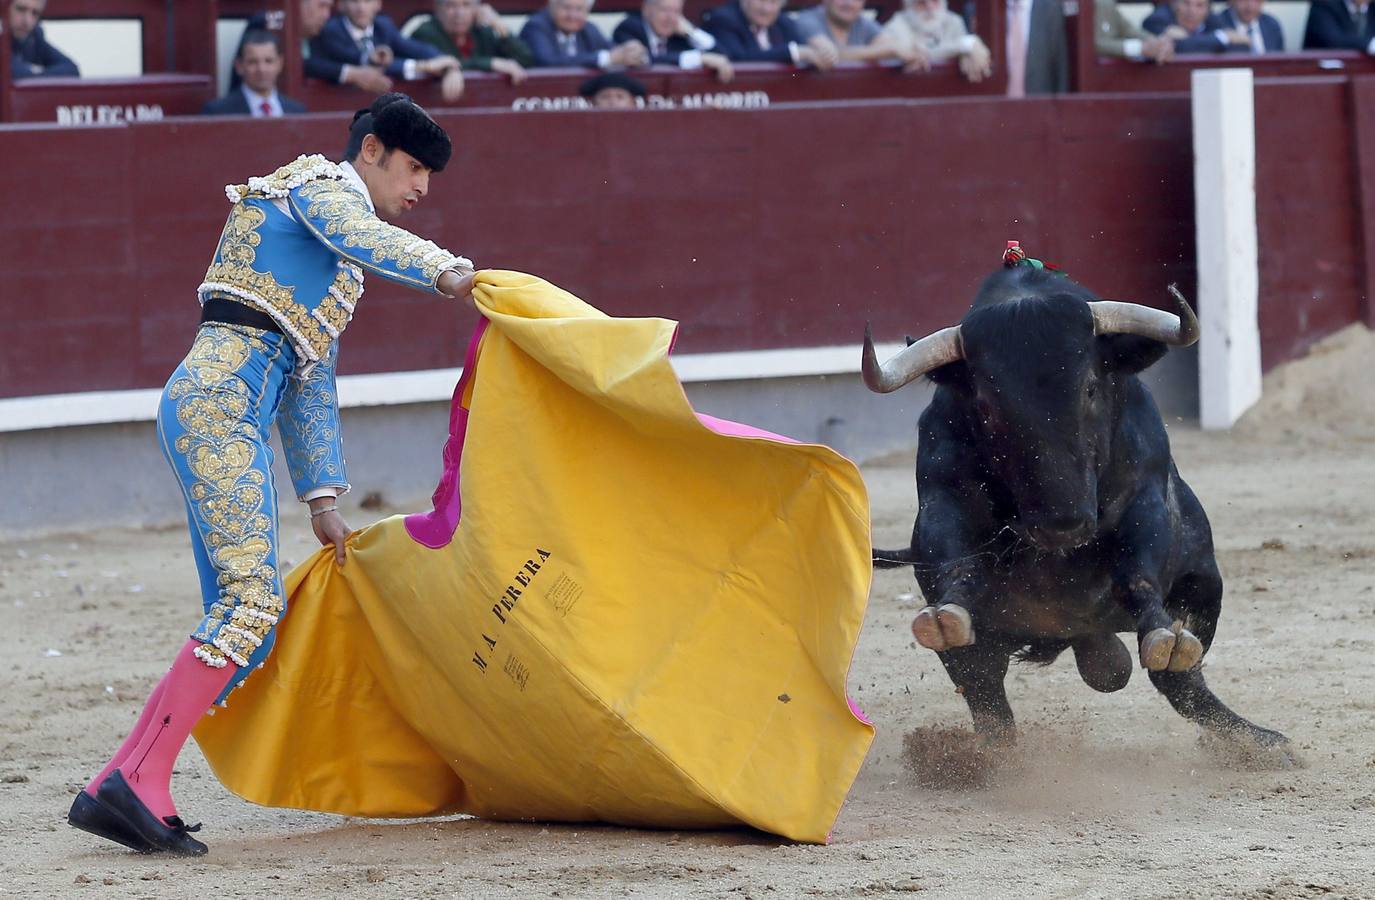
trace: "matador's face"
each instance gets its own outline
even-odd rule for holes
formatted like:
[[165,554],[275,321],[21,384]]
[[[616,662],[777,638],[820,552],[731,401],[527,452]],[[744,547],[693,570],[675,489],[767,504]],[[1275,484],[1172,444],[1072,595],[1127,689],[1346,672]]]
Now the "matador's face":
[[427,194],[431,170],[402,149],[387,150],[374,135],[367,135],[355,165],[368,187],[371,198],[380,217],[390,221],[414,208]]

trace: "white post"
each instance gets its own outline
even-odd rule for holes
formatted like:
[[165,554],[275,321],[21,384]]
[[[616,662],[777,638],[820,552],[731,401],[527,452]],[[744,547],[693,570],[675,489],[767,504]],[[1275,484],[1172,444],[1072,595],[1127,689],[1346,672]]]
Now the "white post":
[[1212,69],[1192,72],[1192,104],[1199,316],[1201,328],[1199,363],[1201,425],[1207,429],[1228,428],[1261,397],[1261,369],[1258,312],[1258,259],[1255,190],[1255,147],[1253,82],[1251,69]]

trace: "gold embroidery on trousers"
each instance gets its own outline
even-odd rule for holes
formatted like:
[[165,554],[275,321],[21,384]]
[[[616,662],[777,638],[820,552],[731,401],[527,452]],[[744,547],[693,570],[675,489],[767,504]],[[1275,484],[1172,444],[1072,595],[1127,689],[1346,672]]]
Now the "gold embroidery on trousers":
[[[247,417],[251,400],[248,387],[238,374],[254,351],[271,354],[267,344],[245,332],[227,327],[202,327],[184,364],[187,373],[170,383],[167,396],[175,402],[175,416],[185,432],[173,444],[194,477],[188,490],[208,556],[218,573],[219,602],[212,604],[204,631],[196,634],[239,666],[248,666],[248,658],[262,643],[283,611],[283,602],[276,589],[279,574],[271,563],[274,511],[266,508],[265,473],[255,466],[262,437]],[[216,658],[208,651],[196,655],[212,667]]]

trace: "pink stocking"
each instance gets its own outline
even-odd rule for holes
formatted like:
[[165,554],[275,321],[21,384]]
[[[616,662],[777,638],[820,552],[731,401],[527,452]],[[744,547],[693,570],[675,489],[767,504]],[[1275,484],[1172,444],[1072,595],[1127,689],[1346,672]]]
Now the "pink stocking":
[[232,662],[221,668],[210,667],[193,654],[201,642],[191,639],[183,646],[164,680],[156,708],[136,745],[118,766],[133,791],[154,815],[160,818],[177,815],[170,791],[170,779],[175,761],[195,725],[236,673],[237,668]]
[[167,678],[166,673],[152,691],[133,729],[106,765],[85,788],[85,792],[92,797],[96,796],[99,786],[112,771],[122,764],[136,746],[146,730],[149,722],[153,720],[155,710],[162,697]]

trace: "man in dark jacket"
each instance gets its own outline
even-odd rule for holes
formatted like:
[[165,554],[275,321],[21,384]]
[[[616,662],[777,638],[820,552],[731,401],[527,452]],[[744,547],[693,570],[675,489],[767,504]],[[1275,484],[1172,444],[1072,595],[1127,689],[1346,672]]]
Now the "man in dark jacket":
[[1362,51],[1368,54],[1375,54],[1375,17],[1371,13],[1368,2],[1356,2],[1350,5],[1342,0],[1314,0],[1310,6],[1303,45],[1303,49],[1348,49]]
[[785,0],[731,0],[726,4],[708,11],[704,19],[704,27],[716,40],[718,49],[730,59],[739,62],[768,62],[789,63],[826,70],[832,68],[839,59],[838,49],[821,35],[806,43],[790,18],[781,14]]
[[589,19],[591,0],[549,0],[547,8],[529,16],[521,32],[521,38],[530,47],[536,67],[578,67],[608,69],[647,65],[649,61],[647,49],[637,41],[628,41],[614,46]]
[[[333,0],[300,0],[300,14],[299,19],[304,75],[333,84],[349,85],[374,94],[381,94],[392,90],[392,81],[379,67],[368,65],[349,65],[321,56],[313,56],[310,51],[310,41],[320,33],[332,14]],[[266,12],[257,13],[249,19],[244,35],[257,30],[281,31],[284,26],[281,12],[277,11],[270,15]],[[237,72],[232,72],[229,88],[231,92],[240,88],[241,80]],[[243,47],[242,37],[235,58]]]
[[371,65],[381,67],[390,78],[410,81],[431,78],[440,79],[442,96],[448,102],[456,101],[462,94],[463,84],[458,60],[453,56],[442,54],[430,45],[405,37],[390,17],[380,14],[381,0],[341,0],[341,13],[329,19],[320,32],[310,43],[311,57],[320,57],[347,65]]
[[1208,26],[1220,32],[1230,42],[1229,51],[1236,52],[1267,53],[1285,52],[1283,30],[1278,20],[1262,11],[1263,0],[1231,0],[1227,8],[1209,18]]
[[716,39],[703,29],[695,27],[683,13],[684,0],[643,0],[640,13],[629,13],[617,26],[612,35],[613,43],[636,41],[647,47],[651,63],[678,67],[686,70],[709,69],[723,82],[728,82],[734,76],[730,61],[723,53],[716,52]]
[[529,47],[518,37],[510,33],[500,16],[491,6],[478,0],[435,0],[433,17],[416,29],[411,36],[416,40],[428,44],[440,52],[457,58],[462,68],[480,71],[492,71],[507,75],[517,85],[527,78],[526,68],[534,63]]
[[1169,4],[1163,4],[1155,9],[1143,22],[1143,28],[1147,31],[1173,40],[1175,53],[1219,53],[1228,49],[1230,41],[1211,24],[1208,0],[1170,0]]
[[305,106],[278,92],[277,83],[284,66],[284,59],[278,37],[267,29],[247,32],[242,39],[234,64],[235,73],[239,76],[239,88],[231,88],[225,96],[208,102],[202,110],[202,115],[245,115],[255,117],[277,117],[305,112]]
[[73,61],[46,41],[40,22],[46,5],[46,0],[12,0],[9,12],[9,28],[11,43],[11,72],[14,80],[39,76],[79,76],[79,69]]

